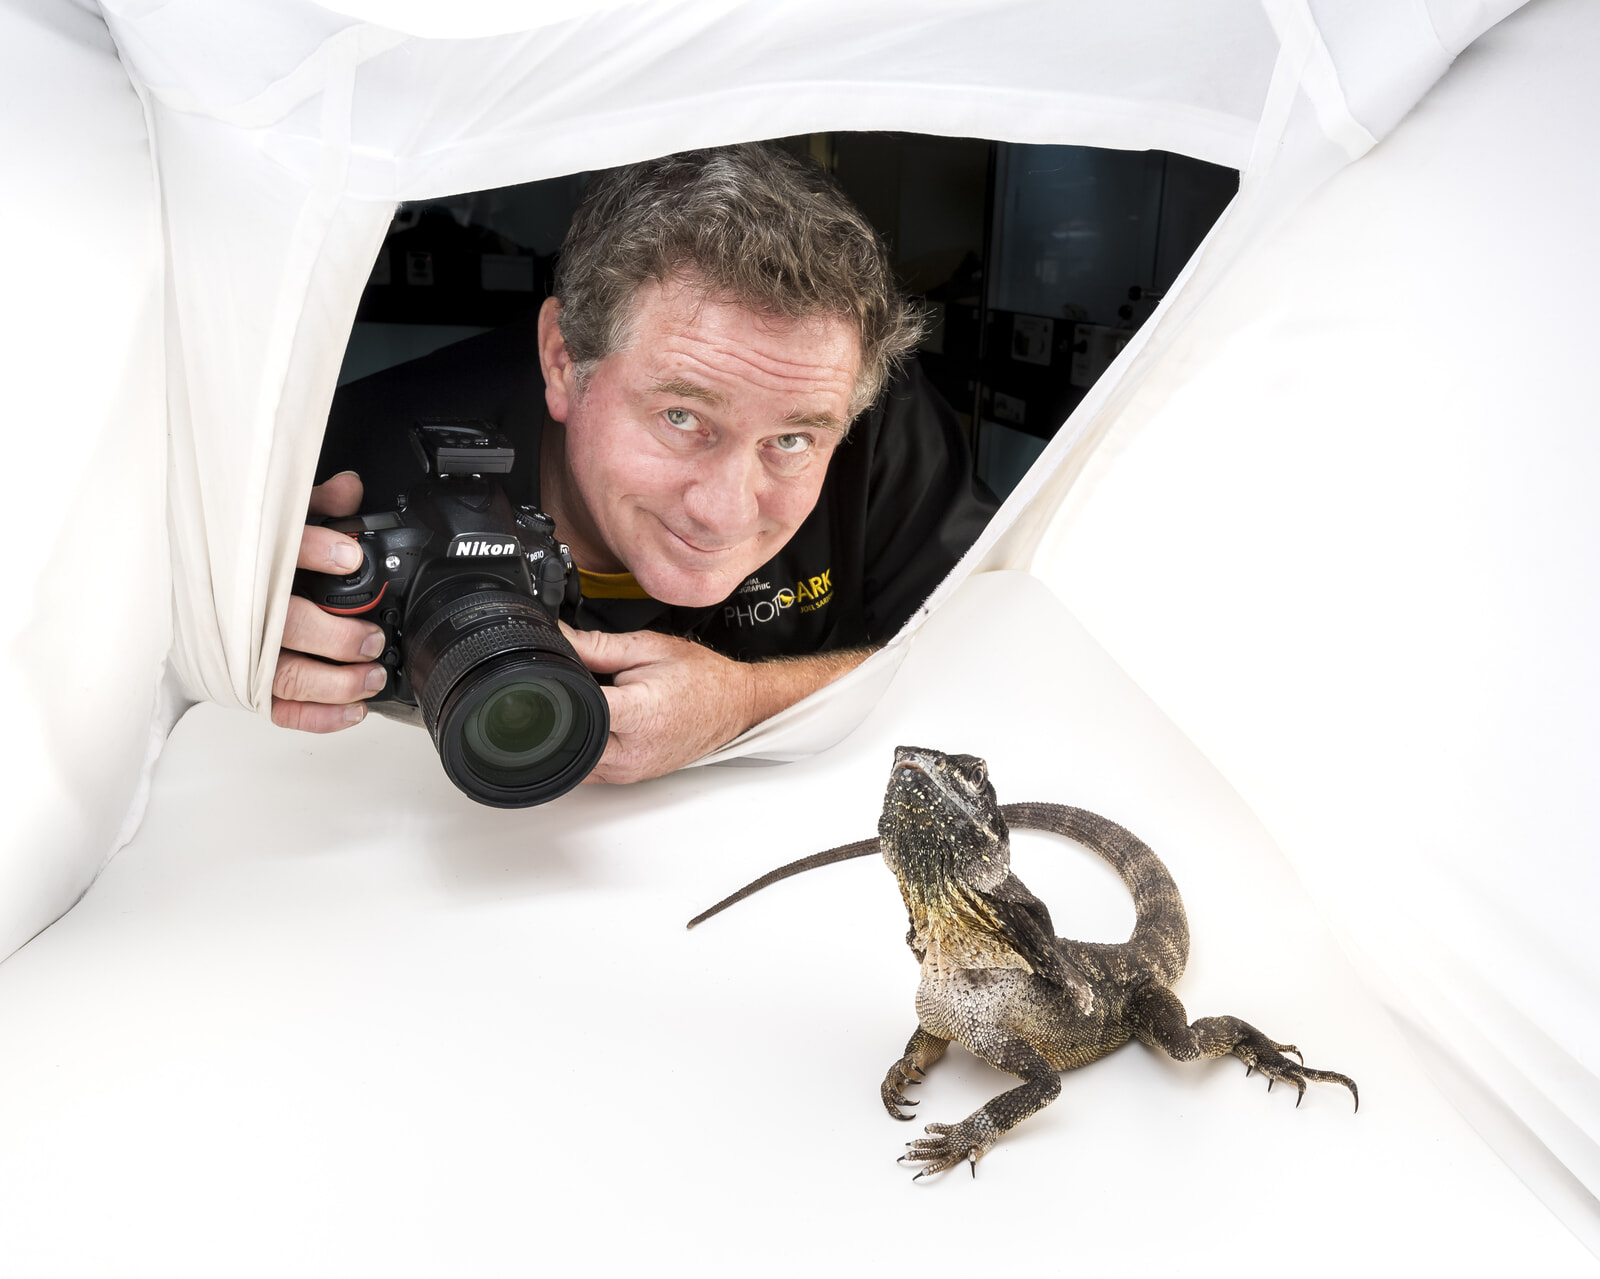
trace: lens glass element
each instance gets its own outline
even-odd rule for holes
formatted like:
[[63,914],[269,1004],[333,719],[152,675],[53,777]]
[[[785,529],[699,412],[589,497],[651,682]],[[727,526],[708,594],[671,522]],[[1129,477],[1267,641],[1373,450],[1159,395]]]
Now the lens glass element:
[[569,736],[577,716],[571,691],[555,680],[544,678],[526,678],[497,687],[471,711],[463,727],[464,743],[469,760],[476,768],[505,772],[527,769],[544,761],[560,749]]

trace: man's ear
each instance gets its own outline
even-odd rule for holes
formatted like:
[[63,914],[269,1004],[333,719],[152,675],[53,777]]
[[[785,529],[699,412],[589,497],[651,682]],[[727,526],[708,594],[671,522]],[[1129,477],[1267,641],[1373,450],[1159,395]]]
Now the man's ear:
[[568,351],[558,322],[562,304],[556,297],[545,299],[539,313],[537,335],[539,359],[545,386],[545,397],[550,418],[559,423],[565,423],[572,403],[577,395],[574,363]]

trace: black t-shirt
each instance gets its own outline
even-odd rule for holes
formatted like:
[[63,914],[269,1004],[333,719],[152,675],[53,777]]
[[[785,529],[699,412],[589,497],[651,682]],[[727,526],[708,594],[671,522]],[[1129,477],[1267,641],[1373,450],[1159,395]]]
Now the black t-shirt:
[[[833,455],[816,507],[781,551],[748,578],[720,605],[686,609],[646,598],[583,598],[563,608],[564,619],[581,628],[616,632],[648,629],[697,639],[727,656],[742,660],[807,654],[886,642],[901,627],[977,537],[997,507],[991,493],[972,477],[968,447],[952,412],[913,363],[858,420]],[[396,497],[423,478],[405,436],[419,417],[479,418],[493,422],[512,439],[518,457],[506,485],[512,501],[537,501],[539,445],[544,417],[543,387],[533,319],[492,331],[343,386],[335,395],[319,463],[318,482],[345,468],[360,472],[365,486],[364,512],[393,509]]]

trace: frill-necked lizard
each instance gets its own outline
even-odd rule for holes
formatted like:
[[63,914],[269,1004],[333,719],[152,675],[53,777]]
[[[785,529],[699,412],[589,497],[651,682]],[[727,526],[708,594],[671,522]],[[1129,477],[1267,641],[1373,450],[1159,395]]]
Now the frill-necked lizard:
[[[1083,809],[1040,803],[999,805],[983,759],[900,746],[885,799],[877,838],[820,853],[771,872],[691,921],[691,927],[769,883],[825,864],[879,852],[896,876],[911,922],[906,941],[922,966],[916,999],[917,1029],[882,1083],[881,1097],[890,1116],[906,1120],[904,1088],[919,1081],[953,1041],[1024,1083],[995,1097],[959,1124],[928,1124],[929,1137],[909,1143],[903,1160],[924,1164],[917,1177],[977,1162],[1007,1131],[1054,1100],[1062,1087],[1057,1072],[1085,1065],[1136,1039],[1182,1062],[1235,1055],[1251,1070],[1296,1086],[1298,1106],[1308,1079],[1343,1084],[1360,1106],[1356,1083],[1343,1074],[1308,1068],[1294,1046],[1275,1042],[1237,1017],[1205,1017],[1191,1023],[1172,988],[1185,969],[1189,945],[1188,925],[1178,890],[1165,866],[1145,844],[1121,826]],[[1138,919],[1127,943],[1083,943],[1055,936],[1047,907],[1009,870],[1009,826],[1059,833],[1090,847],[1117,870],[1134,896]]]

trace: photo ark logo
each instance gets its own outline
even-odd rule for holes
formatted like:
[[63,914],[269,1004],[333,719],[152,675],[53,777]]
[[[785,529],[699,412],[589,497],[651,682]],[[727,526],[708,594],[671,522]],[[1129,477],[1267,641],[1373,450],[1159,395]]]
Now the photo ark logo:
[[[798,579],[793,586],[780,587],[768,598],[745,603],[724,605],[724,625],[741,627],[765,625],[777,620],[789,609],[797,607],[801,613],[809,613],[826,605],[832,597],[831,571],[830,567],[819,574]],[[751,590],[751,578],[735,594],[742,595]],[[758,586],[771,591],[770,585],[761,582]]]

